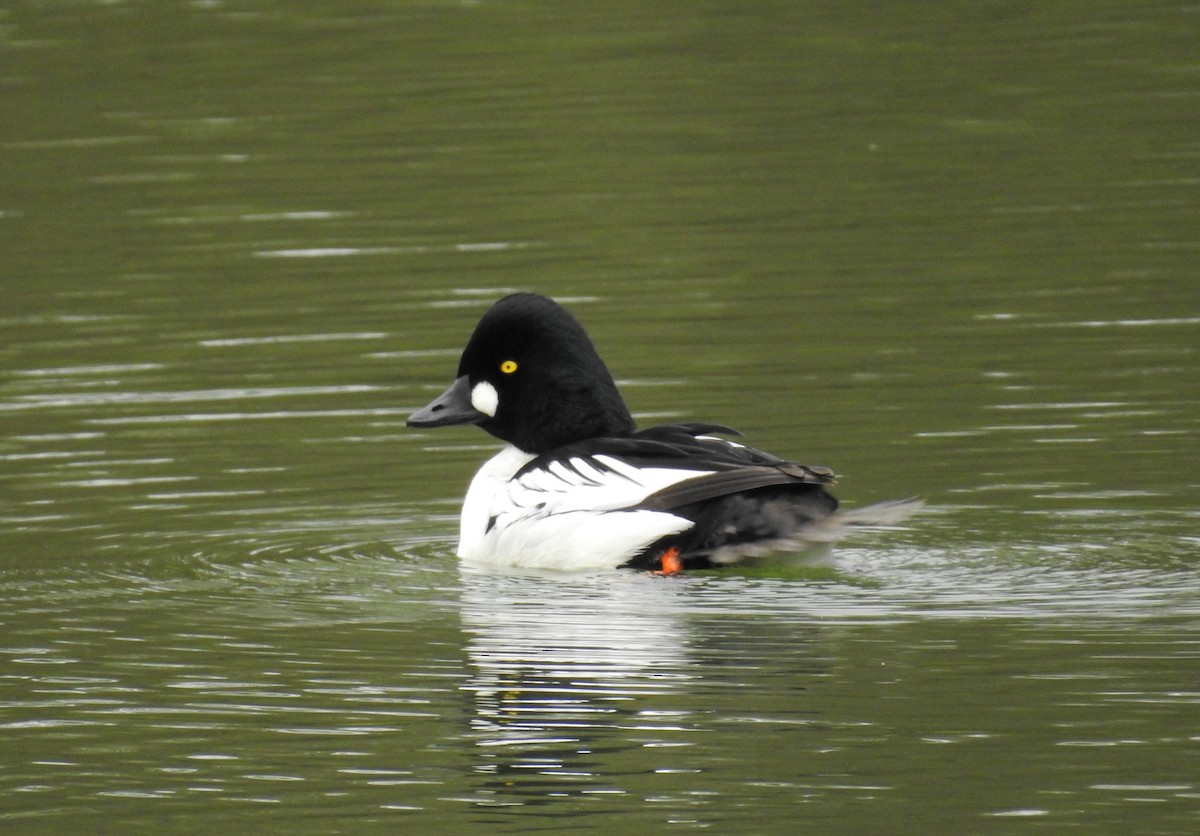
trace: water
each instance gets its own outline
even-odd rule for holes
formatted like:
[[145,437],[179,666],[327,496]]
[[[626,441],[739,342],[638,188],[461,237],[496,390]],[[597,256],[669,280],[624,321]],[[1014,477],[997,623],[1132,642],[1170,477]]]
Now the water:
[[[314,11],[263,3],[78,3],[8,9],[0,19],[0,288],[0,728],[0,827],[6,832],[203,832],[234,824],[267,832],[690,831],[774,833],[987,832],[1194,833],[1200,815],[1195,761],[1200,591],[1196,417],[1200,401],[1195,11],[1166,4],[719,4],[608,4],[601,10],[477,3],[324,4]],[[781,567],[664,579],[627,572],[577,576],[466,571],[452,557],[459,499],[470,473],[495,445],[473,427],[415,433],[403,419],[447,385],[473,321],[496,296],[520,287],[566,300],[590,329],[640,421],[711,420],[739,426],[756,446],[837,469],[848,505],[918,493],[931,505],[908,526],[845,543],[833,568]]]

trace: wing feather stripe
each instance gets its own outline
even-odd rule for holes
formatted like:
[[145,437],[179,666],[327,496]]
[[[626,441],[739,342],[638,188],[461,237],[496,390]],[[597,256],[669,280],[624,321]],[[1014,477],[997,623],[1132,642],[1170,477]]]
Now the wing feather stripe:
[[732,494],[766,487],[807,484],[828,484],[833,479],[820,473],[804,473],[789,472],[773,467],[748,467],[735,470],[719,472],[691,478],[666,487],[645,498],[637,507],[649,510],[669,510],[702,501]]

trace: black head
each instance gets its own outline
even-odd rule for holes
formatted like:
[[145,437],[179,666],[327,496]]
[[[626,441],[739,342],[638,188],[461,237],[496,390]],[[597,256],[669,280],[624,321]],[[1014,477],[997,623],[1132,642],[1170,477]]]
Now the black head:
[[474,422],[490,433],[530,453],[541,453],[566,444],[595,437],[628,435],[636,429],[634,423],[608,371],[581,325],[563,307],[543,296],[523,292],[503,298],[490,308],[479,322],[462,355],[455,383],[440,397],[408,419],[409,426],[438,426]]

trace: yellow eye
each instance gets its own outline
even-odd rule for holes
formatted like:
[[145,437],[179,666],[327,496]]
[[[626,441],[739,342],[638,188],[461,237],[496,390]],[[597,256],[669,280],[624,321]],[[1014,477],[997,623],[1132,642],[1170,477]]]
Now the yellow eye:
[[518,369],[518,365],[515,361],[510,359],[502,362],[499,367],[501,372],[505,374],[512,374]]

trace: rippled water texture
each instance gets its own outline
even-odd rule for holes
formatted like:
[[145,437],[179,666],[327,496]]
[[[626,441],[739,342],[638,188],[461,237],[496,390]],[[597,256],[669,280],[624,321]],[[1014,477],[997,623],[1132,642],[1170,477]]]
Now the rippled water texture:
[[[611,3],[596,8],[483,2],[329,3],[307,10],[256,2],[171,4],[64,2],[0,10],[0,731],[0,832],[384,832],[1045,833],[1194,834],[1200,821],[1200,650],[1198,178],[1200,16],[1185,6],[1145,4]],[[415,432],[403,420],[451,382],[461,346],[486,305],[514,288],[561,298],[587,325],[640,422],[704,419],[740,427],[754,446],[837,470],[846,505],[920,494],[929,508],[900,530],[865,533],[839,547],[832,567],[776,562],[751,570],[681,575],[488,573],[459,566],[453,554],[460,497],[473,470],[497,445],[474,427]]]

